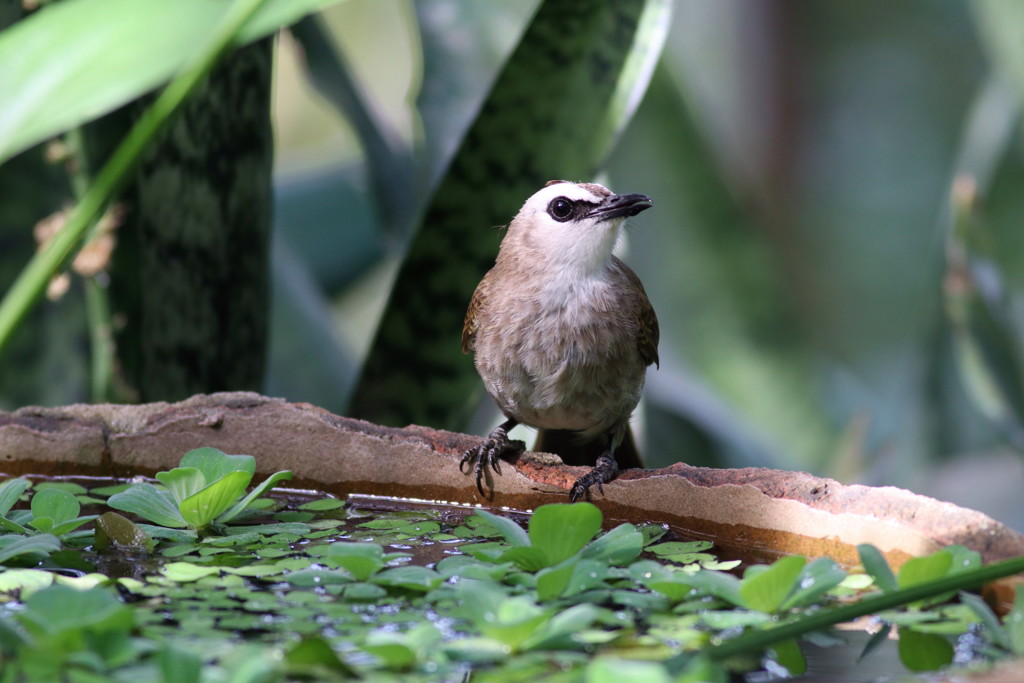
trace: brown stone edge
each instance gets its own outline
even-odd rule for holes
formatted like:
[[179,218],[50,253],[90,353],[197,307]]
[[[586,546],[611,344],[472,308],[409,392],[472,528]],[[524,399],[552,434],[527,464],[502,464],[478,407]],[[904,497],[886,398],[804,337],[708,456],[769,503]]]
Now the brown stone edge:
[[[481,499],[471,478],[458,471],[459,454],[480,441],[477,437],[420,427],[390,428],[332,414],[309,404],[296,404],[251,393],[224,393],[196,396],[176,404],[112,405],[76,405],[53,408],[24,408],[11,413],[0,412],[0,471],[11,474],[134,476],[170,468],[190,449],[204,445],[256,456],[260,475],[287,468],[295,473],[294,485],[339,494],[362,493],[530,510],[548,502],[567,502],[567,490],[584,469],[566,466],[552,455],[528,453],[490,479],[495,491],[491,500]],[[894,564],[954,542],[979,551],[987,562],[1024,553],[1024,536],[982,514],[893,487],[850,486],[804,473],[760,469],[712,469],[676,464],[658,470],[630,470],[591,496],[609,521],[662,521],[747,555],[791,553],[831,557],[848,566],[857,562],[856,545],[869,542],[880,548]]]

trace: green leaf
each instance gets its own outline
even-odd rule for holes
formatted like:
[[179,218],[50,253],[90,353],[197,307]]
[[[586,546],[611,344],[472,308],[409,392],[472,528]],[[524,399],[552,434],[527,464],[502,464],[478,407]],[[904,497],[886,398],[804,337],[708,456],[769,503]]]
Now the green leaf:
[[305,503],[299,506],[298,510],[311,511],[326,511],[341,508],[345,505],[344,501],[336,498],[322,498]]
[[372,602],[382,600],[387,594],[386,588],[370,583],[355,582],[349,585],[345,586],[343,595],[346,600],[357,602]]
[[287,572],[281,579],[295,586],[307,588],[322,586],[349,584],[353,583],[353,579],[347,571],[306,568]]
[[291,479],[294,474],[290,471],[280,471],[273,474],[257,486],[246,496],[230,509],[218,518],[218,522],[226,524],[235,519],[238,515],[278,482]]
[[53,520],[47,517],[41,517],[37,518],[33,518],[29,523],[29,526],[38,532],[45,533],[51,533],[53,528]]
[[25,568],[26,569],[6,569],[0,573],[0,593],[10,593],[14,591],[20,591],[20,599],[24,601],[31,593],[53,584],[55,577],[54,573],[42,570]]
[[51,489],[64,491],[77,497],[88,493],[88,489],[81,485],[73,482],[63,481],[44,481],[36,484],[35,490],[39,491]]
[[663,665],[657,662],[638,661],[605,655],[593,659],[587,664],[584,680],[588,683],[621,683],[625,681],[643,681],[649,683],[670,683],[675,680],[668,672]]
[[468,637],[451,641],[443,646],[443,650],[446,656],[453,660],[473,664],[479,664],[497,662],[506,659],[509,654],[509,649],[506,644],[494,638],[480,637]]
[[197,565],[193,563],[183,562],[172,562],[163,566],[160,571],[167,579],[177,582],[189,582],[196,581],[205,577],[218,575],[221,571],[221,567],[205,566]]
[[1018,589],[1016,592],[1014,606],[1005,618],[1004,627],[1011,652],[1019,656],[1024,654],[1024,590]]
[[806,672],[807,666],[805,659],[796,640],[790,639],[774,644],[771,649],[774,653],[776,661],[786,669],[791,676],[801,676]]
[[[67,0],[50,4],[0,33],[0,89],[9,105],[0,110],[0,162],[40,142],[111,111],[166,82],[195,57],[213,36],[231,3],[226,0],[178,0],[168,3],[140,3],[135,0]],[[295,21],[307,13],[332,4],[337,0],[267,0],[256,14],[240,30],[235,44],[244,45]]]
[[499,532],[509,545],[516,547],[530,545],[530,539],[526,531],[518,524],[514,521],[508,518],[493,514],[483,510],[478,510],[474,515],[480,518]]
[[280,522],[276,523],[266,523],[255,525],[236,525],[229,527],[225,530],[225,535],[229,536],[253,533],[265,536],[284,534],[291,534],[297,536],[302,536],[308,534],[312,528],[307,524],[296,522]]
[[30,508],[34,517],[48,517],[57,525],[75,518],[79,514],[81,506],[74,496],[64,491],[56,489],[44,489],[35,493],[32,498]]
[[954,651],[952,645],[945,637],[916,631],[908,628],[899,628],[898,652],[901,661],[908,670],[915,672],[934,671],[952,662]]
[[581,558],[599,560],[617,566],[625,565],[638,557],[643,548],[644,535],[633,525],[628,523],[619,525],[591,542],[582,549]]
[[[526,547],[514,547],[501,554],[496,560],[500,562],[512,562],[519,568],[525,571],[535,572],[551,565],[547,556],[543,551],[538,548],[528,546]],[[487,555],[472,553],[476,557],[484,558]]]
[[522,649],[527,650],[582,649],[584,644],[574,637],[581,631],[588,628],[599,617],[600,610],[594,605],[587,603],[581,603],[554,614],[546,622],[543,628],[522,643]]
[[36,634],[52,634],[87,628],[126,632],[131,629],[134,621],[133,613],[109,589],[99,588],[80,590],[59,584],[55,584],[31,595],[25,602],[25,610],[21,616],[23,623]]
[[76,529],[96,519],[98,515],[86,515],[77,517],[56,525],[52,527],[51,532],[58,537],[66,537],[86,535],[88,531],[82,531],[74,533]]
[[183,528],[188,526],[175,503],[171,500],[171,494],[162,492],[150,483],[140,483],[132,486],[123,492],[112,495],[108,500],[108,505],[112,508],[137,515],[158,525],[173,528]]
[[[197,535],[196,531],[186,528],[170,528],[142,523],[138,523],[139,528],[153,539],[159,539],[168,540],[174,543],[195,543],[197,539]],[[182,519],[182,526],[187,526]]]
[[373,577],[373,584],[395,587],[422,592],[426,592],[435,588],[444,580],[436,571],[425,567],[412,565],[392,568],[383,570]]
[[[840,623],[848,622],[865,615],[874,614],[919,601],[933,598],[948,592],[976,587],[998,578],[1018,573],[1024,569],[1024,557],[1012,557],[971,570],[949,575],[891,593],[881,593],[865,597],[859,601],[826,610],[808,611],[798,620],[783,621],[769,629],[759,629],[746,632],[738,636],[707,647],[704,652],[714,661],[723,661],[738,654],[760,650],[782,640],[796,637]],[[699,572],[692,577],[697,582],[705,575],[714,572]]]
[[29,529],[5,517],[0,517],[0,530],[4,530],[19,534],[27,534],[31,533]]
[[745,605],[745,599],[740,595],[741,583],[737,577],[723,572],[704,570],[687,577],[686,581],[699,591],[705,594],[721,598],[734,605],[739,606]]
[[339,658],[326,640],[318,636],[304,638],[289,649],[284,658],[286,664],[293,670],[297,669],[308,672],[312,669],[320,669],[347,678],[356,678],[356,672],[343,662]]
[[333,45],[326,23],[321,17],[312,16],[291,28],[291,35],[301,45],[303,52],[302,64],[308,68],[307,79],[325,100],[333,105],[347,122],[357,131],[366,164],[365,168],[383,226],[392,232],[403,232],[409,228],[409,219],[418,207],[417,194],[407,190],[415,185],[415,169],[409,144],[404,142],[387,118],[380,116],[370,102],[346,61],[344,52]]
[[475,623],[490,623],[497,621],[497,613],[502,603],[507,597],[502,587],[494,582],[471,579],[467,579],[458,582],[454,588],[459,602],[459,608],[457,615]]
[[492,622],[476,623],[477,628],[485,635],[500,641],[507,645],[512,651],[517,651],[524,647],[528,640],[547,624],[556,610],[550,609],[543,609],[531,602],[526,597],[512,597],[504,600],[499,607],[496,620]]
[[752,626],[761,626],[770,622],[772,618],[769,614],[763,611],[753,610],[733,609],[731,610],[711,610],[700,615],[701,623],[710,628],[717,631],[723,631],[739,629]]
[[605,562],[582,558],[575,566],[569,580],[568,584],[563,592],[563,596],[572,596],[605,585],[605,580],[609,573],[609,567]]
[[685,576],[674,576],[672,577],[653,580],[645,584],[648,588],[657,592],[663,595],[673,603],[681,601],[690,595],[694,587]]
[[250,477],[255,475],[255,458],[250,455],[229,455],[218,449],[211,447],[201,447],[188,452],[184,455],[179,463],[180,468],[197,468],[203,475],[207,483],[212,483],[232,472],[239,471],[249,472]]
[[714,545],[709,541],[693,541],[691,542],[667,542],[655,544],[646,548],[646,550],[660,556],[667,556],[702,552],[711,549]]
[[806,558],[801,556],[787,556],[781,558],[756,575],[752,575],[749,569],[739,589],[739,593],[744,605],[748,608],[770,613],[775,612],[795,588],[799,576],[806,562]]
[[805,566],[797,579],[794,590],[781,606],[782,611],[797,606],[807,606],[816,602],[829,591],[843,582],[847,575],[831,558],[822,557],[815,560]]
[[689,655],[682,665],[682,669],[677,677],[673,679],[673,683],[727,683],[730,679],[729,675],[725,668],[713,662],[710,658],[700,655]]
[[195,653],[175,646],[165,641],[160,648],[157,657],[161,679],[165,683],[196,683],[201,680],[202,658]]
[[898,584],[901,589],[907,588],[922,583],[940,578],[946,575],[951,568],[953,559],[950,553],[943,551],[939,551],[930,555],[911,558],[901,566],[898,575]]
[[416,661],[416,652],[407,645],[399,642],[391,641],[374,642],[368,637],[366,642],[361,645],[362,650],[378,658],[384,666],[393,669],[402,669],[412,666]]
[[483,562],[467,555],[451,555],[437,563],[435,568],[445,579],[453,577],[499,581],[505,576],[508,570],[508,565],[497,565]]
[[328,546],[326,552],[322,557],[323,562],[329,566],[335,566],[343,568],[359,581],[366,581],[384,566],[383,553],[383,548],[379,544],[348,542],[339,541]]
[[886,623],[875,633],[874,633],[865,645],[857,659],[858,663],[873,652],[884,643],[888,641],[888,637],[893,628],[892,624]]
[[874,545],[862,544],[857,547],[862,566],[867,573],[874,578],[876,585],[885,592],[892,592],[898,589],[898,585],[896,579],[884,555]]
[[528,532],[531,546],[543,553],[547,567],[556,564],[579,552],[600,530],[602,521],[602,514],[595,505],[585,502],[567,504],[549,504],[538,507],[529,521]]
[[179,505],[186,499],[201,490],[209,484],[202,472],[198,468],[186,467],[178,467],[168,471],[158,472],[154,477],[167,488],[173,499]]
[[943,551],[950,555],[951,559],[950,573],[956,573],[970,570],[981,566],[982,562],[981,555],[977,551],[969,549],[961,545],[954,544],[943,548]]
[[205,529],[233,504],[245,490],[252,478],[252,474],[246,471],[232,471],[179,503],[179,508],[182,516],[189,524],[193,528],[198,530]]
[[18,501],[20,497],[30,485],[29,480],[22,478],[10,479],[0,484],[0,516],[6,516],[9,511]]
[[60,549],[60,542],[55,536],[48,534],[41,534],[27,537],[17,535],[0,535],[0,565],[11,559],[22,556],[45,556]]
[[570,558],[557,565],[541,569],[536,575],[536,587],[538,600],[546,602],[561,596],[567,587],[575,569],[580,560],[576,558]]
[[1020,4],[1012,0],[975,0],[970,4],[979,33],[982,38],[981,44],[1001,75],[1008,77],[1018,97],[1024,93],[1024,48],[1019,39],[1019,29],[1024,23],[1024,11]]

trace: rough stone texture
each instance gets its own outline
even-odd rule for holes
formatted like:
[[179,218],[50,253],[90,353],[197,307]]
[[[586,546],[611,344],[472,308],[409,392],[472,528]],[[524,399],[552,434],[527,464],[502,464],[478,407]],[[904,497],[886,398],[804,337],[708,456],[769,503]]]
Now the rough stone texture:
[[[528,453],[489,479],[494,488],[491,500],[481,500],[472,478],[459,472],[459,455],[480,438],[420,427],[389,428],[334,415],[308,404],[295,404],[250,393],[226,393],[196,396],[177,404],[158,403],[134,406],[78,405],[56,408],[27,408],[0,415],[0,469],[9,474],[74,474],[128,476],[172,468],[187,450],[211,445],[227,452],[254,454],[260,475],[287,468],[295,473],[294,485],[318,488],[336,494],[360,493],[528,509],[550,502],[567,502],[567,490],[585,468],[564,466],[554,455]],[[711,538],[727,552],[758,559],[789,552],[830,556],[849,565],[857,562],[856,544],[873,543],[895,563],[955,542],[976,549],[989,561],[1024,553],[1024,537],[985,515],[892,487],[847,486],[803,473],[752,468],[736,470],[700,468],[677,464],[657,470],[630,470],[591,496],[610,521],[665,521],[698,537]]]

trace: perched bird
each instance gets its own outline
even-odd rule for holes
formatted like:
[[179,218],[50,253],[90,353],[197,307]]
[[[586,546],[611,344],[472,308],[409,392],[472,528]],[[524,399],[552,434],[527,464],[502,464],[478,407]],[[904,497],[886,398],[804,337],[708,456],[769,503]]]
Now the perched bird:
[[647,366],[658,363],[659,324],[637,274],[612,253],[625,219],[653,206],[650,198],[641,194],[616,195],[600,184],[551,181],[527,200],[509,225],[495,264],[477,286],[465,316],[462,340],[463,352],[474,352],[475,364],[488,392],[508,419],[489,434],[487,441],[465,452],[459,467],[464,471],[474,460],[477,488],[484,495],[481,480],[488,466],[500,474],[500,457],[524,449],[522,441],[509,441],[508,432],[520,423],[543,430],[570,430],[582,441],[604,440],[592,471],[576,480],[569,494],[573,501],[581,499],[594,484],[601,488],[619,474],[616,451],[625,440],[630,445],[628,421],[642,394]]

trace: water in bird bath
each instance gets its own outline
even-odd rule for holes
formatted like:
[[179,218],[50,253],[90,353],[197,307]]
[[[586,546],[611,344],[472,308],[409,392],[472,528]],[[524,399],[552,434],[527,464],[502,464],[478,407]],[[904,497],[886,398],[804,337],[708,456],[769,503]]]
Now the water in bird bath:
[[[359,496],[344,501],[309,491],[277,490],[246,519],[201,535],[184,528],[142,527],[149,539],[134,533],[99,546],[95,534],[69,532],[52,551],[42,547],[4,560],[9,567],[0,573],[0,662],[34,662],[55,647],[52,634],[64,628],[82,631],[53,661],[72,668],[85,658],[108,675],[159,668],[167,650],[223,675],[254,665],[285,676],[308,672],[328,680],[342,672],[370,677],[400,675],[405,680],[456,680],[468,673],[497,680],[555,679],[568,672],[653,668],[676,672],[704,664],[740,672],[750,681],[772,680],[793,663],[792,652],[777,650],[774,659],[763,659],[757,650],[715,660],[714,649],[741,632],[768,628],[797,614],[854,599],[859,588],[823,564],[778,563],[742,579],[740,559],[663,524],[620,525],[600,534],[601,513],[592,504],[544,506],[533,513],[503,510],[499,515],[470,506]],[[125,487],[125,482],[94,479],[37,480],[12,510],[43,511],[31,501],[42,492],[60,490],[84,505],[80,515],[106,514],[105,500]],[[865,664],[845,665],[824,679],[823,671],[862,648],[860,643],[844,648],[820,634],[803,645],[814,680],[864,680]],[[48,596],[69,586],[95,602],[96,624],[66,619],[70,611],[47,612]],[[832,582],[832,589],[784,609],[794,590],[811,590],[816,581]],[[124,635],[124,647],[114,654],[95,645],[94,633]],[[21,519],[24,540],[43,537],[24,517],[4,509],[6,518]],[[773,605],[784,575],[792,575],[784,596]],[[935,623],[952,624],[955,617],[935,611]],[[116,625],[104,620],[106,612],[122,615]],[[82,532],[110,520],[82,524]],[[44,633],[30,624],[46,623]],[[899,664],[887,672],[901,675]]]

